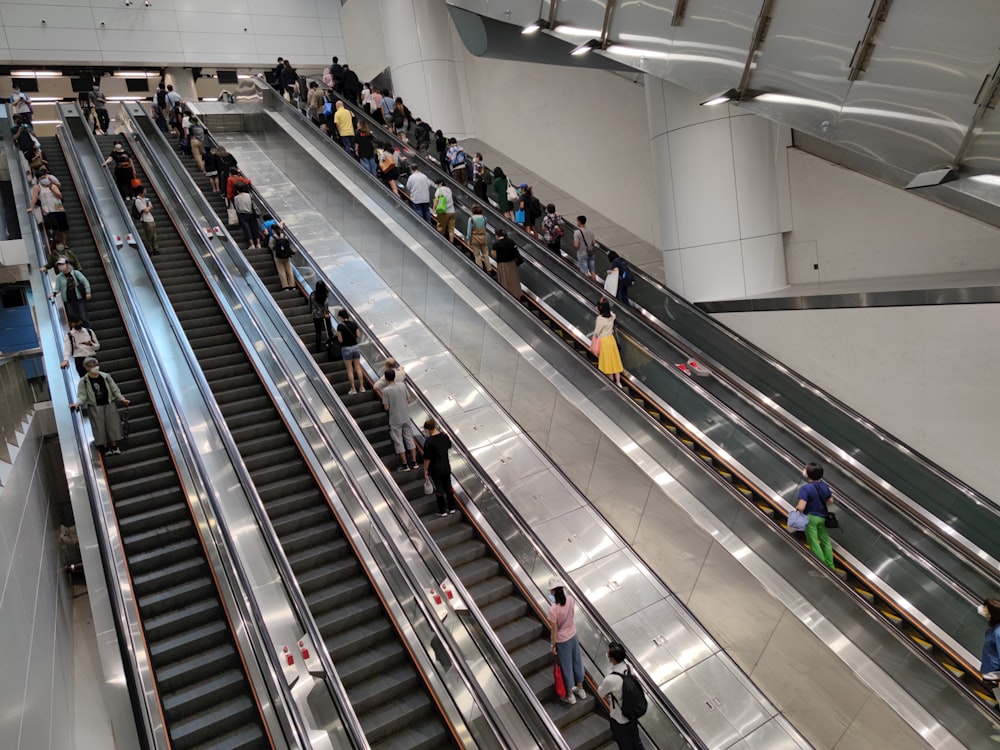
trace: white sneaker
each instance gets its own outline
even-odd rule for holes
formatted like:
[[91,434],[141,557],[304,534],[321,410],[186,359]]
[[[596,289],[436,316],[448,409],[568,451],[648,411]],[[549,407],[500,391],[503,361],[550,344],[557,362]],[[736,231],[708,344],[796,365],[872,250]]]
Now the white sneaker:
[[561,702],[571,705],[575,705],[577,701],[573,693],[569,693],[567,696],[560,698]]
[[363,386],[362,386],[359,391],[360,393],[364,393],[366,392],[366,388]]
[[586,699],[587,695],[585,691],[582,687],[574,687],[573,691],[576,697],[582,700]]
[[348,395],[355,395],[357,394],[357,390],[355,388],[351,388],[349,391]]

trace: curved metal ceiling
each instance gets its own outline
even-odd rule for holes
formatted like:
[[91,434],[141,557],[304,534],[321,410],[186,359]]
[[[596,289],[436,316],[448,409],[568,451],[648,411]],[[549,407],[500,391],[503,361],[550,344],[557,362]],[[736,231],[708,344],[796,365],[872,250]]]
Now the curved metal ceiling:
[[[989,0],[629,0],[447,0],[451,6],[520,27],[541,21],[542,33],[575,46],[591,40],[597,54],[706,96],[736,88],[741,96],[739,106],[786,125],[806,137],[796,140],[809,150],[902,188],[917,174],[946,167],[956,167],[957,181],[921,189],[925,195],[990,223],[1000,223],[1000,115],[995,108],[1000,88],[1000,2]],[[515,51],[508,51],[512,58],[527,59]]]

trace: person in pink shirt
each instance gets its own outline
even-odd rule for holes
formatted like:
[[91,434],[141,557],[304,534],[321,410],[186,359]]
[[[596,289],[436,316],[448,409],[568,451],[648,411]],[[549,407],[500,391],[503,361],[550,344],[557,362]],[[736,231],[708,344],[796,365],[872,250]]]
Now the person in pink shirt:
[[586,693],[583,687],[584,673],[581,650],[575,624],[575,600],[566,592],[564,582],[556,576],[549,579],[549,593],[548,598],[551,604],[547,619],[551,632],[552,653],[557,656],[565,683],[567,695],[559,700],[571,705],[577,703],[577,698],[586,699]]

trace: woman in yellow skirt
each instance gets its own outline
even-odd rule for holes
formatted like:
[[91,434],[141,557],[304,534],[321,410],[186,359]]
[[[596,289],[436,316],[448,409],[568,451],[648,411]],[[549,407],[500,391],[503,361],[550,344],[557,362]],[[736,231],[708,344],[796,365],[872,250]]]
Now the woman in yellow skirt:
[[608,376],[616,385],[621,386],[621,374],[624,368],[614,334],[615,315],[611,312],[608,300],[602,297],[597,304],[598,313],[595,325],[591,338],[599,338],[600,346],[598,357],[598,367],[600,371]]

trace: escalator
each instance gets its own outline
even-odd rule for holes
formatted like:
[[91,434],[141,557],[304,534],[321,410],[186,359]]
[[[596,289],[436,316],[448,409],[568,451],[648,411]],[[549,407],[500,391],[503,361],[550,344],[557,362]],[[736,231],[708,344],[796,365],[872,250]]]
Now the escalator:
[[[277,412],[270,397],[162,204],[152,195],[161,255],[154,259],[156,270],[214,395],[299,584],[372,748],[435,748],[455,745],[455,740],[357,558],[351,540],[344,535],[328,503]],[[102,150],[110,150],[114,137],[98,138]],[[136,163],[137,174],[149,190],[150,184],[140,164]]]
[[76,190],[57,138],[40,138],[50,171],[61,180],[63,200],[70,222],[70,245],[91,285],[93,297],[89,305],[90,323],[101,343],[99,359],[130,400],[130,431],[123,455],[102,458],[124,550],[166,727],[174,748],[272,748],[263,720],[260,707],[252,690],[195,523],[141,373]]
[[[976,672],[981,625],[974,612],[977,596],[996,587],[996,577],[975,555],[956,550],[949,536],[920,516],[833,467],[829,473],[846,521],[838,541],[841,569],[849,576],[848,589],[891,630],[901,634],[917,652],[930,654],[946,679],[954,681],[984,708],[994,701]],[[714,469],[721,482],[764,517],[780,524],[788,508],[779,495],[793,492],[804,462],[816,455],[810,443],[765,420],[754,422],[757,408],[727,386],[692,381],[669,364],[683,359],[671,342],[651,332],[649,340],[623,336],[623,357],[632,376],[628,392],[636,407],[630,418],[641,434],[657,436],[672,444],[682,445]],[[587,295],[595,296],[590,285],[568,269],[549,268],[551,256],[547,250],[532,254],[532,262],[522,265],[522,277],[538,317],[553,327],[584,356],[586,348],[578,332],[588,330],[593,316]],[[622,312],[626,325],[646,325]],[[491,213],[490,218],[495,225],[503,221]],[[382,133],[380,138],[391,143],[391,137]],[[728,396],[715,395],[718,387]]]
[[[508,653],[569,744],[575,748],[610,750],[614,745],[602,704],[593,697],[593,684],[586,700],[571,707],[556,700],[552,682],[552,659],[544,616],[530,596],[521,589],[479,530],[462,512],[443,518],[436,517],[434,496],[424,496],[422,473],[392,475],[480,609]],[[351,395],[343,361],[331,361],[324,352],[314,355],[336,394],[344,403],[374,449],[389,466],[395,466],[394,451],[389,437],[388,418],[379,400],[370,392]],[[313,351],[314,330],[307,298],[299,291],[283,291],[271,255],[265,251],[248,251],[247,259],[271,293],[300,338],[306,350]],[[225,198],[211,193],[208,180],[199,172],[192,158],[181,157],[183,164],[214,209],[221,222],[226,218]]]

